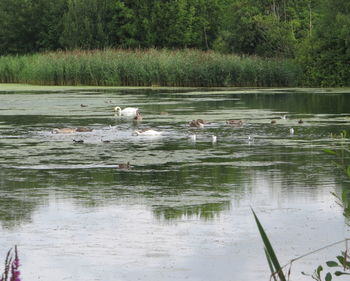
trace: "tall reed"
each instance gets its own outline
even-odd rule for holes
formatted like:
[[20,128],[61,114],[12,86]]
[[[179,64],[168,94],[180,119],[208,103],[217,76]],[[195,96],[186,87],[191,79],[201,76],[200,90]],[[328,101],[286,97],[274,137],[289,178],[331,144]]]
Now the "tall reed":
[[299,86],[301,82],[301,69],[294,61],[281,59],[265,59],[257,57],[241,57],[231,54],[222,54],[214,52],[187,49],[181,50],[151,49],[145,50],[106,49],[108,50],[81,51],[83,50],[52,52],[20,56],[6,56],[0,57],[0,83],[24,83],[44,85],[86,85],[109,86],[174,86],[205,87],[229,87],[245,86],[256,87],[287,86]]

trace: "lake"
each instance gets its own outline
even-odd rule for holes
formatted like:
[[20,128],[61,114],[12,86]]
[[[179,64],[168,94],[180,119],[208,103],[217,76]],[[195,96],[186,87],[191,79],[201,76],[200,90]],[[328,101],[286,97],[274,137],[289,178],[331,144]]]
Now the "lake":
[[[350,129],[350,90],[304,89],[182,89],[44,88],[9,90],[0,86],[0,263],[3,264],[7,250],[14,245],[18,245],[23,280],[77,281],[96,280],[135,280],[156,281],[269,280],[270,273],[264,254],[263,245],[250,208],[255,210],[271,241],[281,264],[287,264],[290,260],[326,245],[349,237],[350,228],[336,197],[332,193],[340,196],[350,184],[333,163],[334,157],[322,151],[336,142],[330,136]],[[335,257],[345,246],[341,244],[293,263],[291,280],[313,280],[300,272],[311,273],[320,264]],[[144,120],[139,122],[116,116],[113,110],[115,106],[139,108]],[[90,127],[93,131],[54,135],[53,128],[64,128]],[[149,128],[162,132],[159,136],[136,136],[133,131]],[[200,118],[207,121],[203,129],[189,127],[189,122]],[[225,124],[228,119],[243,120],[243,126]],[[119,164],[130,162],[130,169],[120,169]],[[218,138],[213,143],[212,135]]]

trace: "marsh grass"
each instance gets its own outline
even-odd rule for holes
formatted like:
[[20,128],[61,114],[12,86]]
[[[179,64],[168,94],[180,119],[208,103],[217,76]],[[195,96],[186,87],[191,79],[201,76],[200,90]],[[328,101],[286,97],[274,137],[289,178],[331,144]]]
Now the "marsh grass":
[[20,263],[18,255],[17,246],[15,246],[13,250],[12,247],[7,253],[5,261],[5,264],[4,271],[0,278],[0,281],[21,281],[20,277],[20,273],[19,269]]
[[114,86],[132,86],[219,87],[270,87],[299,86],[301,82],[301,69],[294,61],[281,59],[265,59],[257,57],[241,57],[234,55],[227,55],[218,53],[187,49],[183,50],[150,49],[144,50],[106,49],[108,50],[81,51],[83,50],[52,52],[20,56],[6,56],[0,57],[0,83],[24,83],[42,85],[79,85]]
[[[327,267],[325,268],[321,265],[317,267],[312,275],[302,272],[303,275],[306,275],[317,281],[331,281],[335,277],[346,275],[350,275],[350,265],[349,258],[350,258],[348,246],[349,238],[339,241],[333,243],[320,248],[297,257],[291,260],[285,265],[281,266],[278,260],[274,250],[265,231],[253,209],[251,209],[259,231],[261,237],[264,244],[264,250],[268,265],[271,271],[270,280],[279,281],[285,281],[290,280],[291,272],[291,268],[293,263],[304,258],[308,256],[330,248],[339,244],[345,243],[345,251],[341,251],[341,255],[336,256],[336,260],[330,260],[325,262]],[[324,269],[328,271],[323,277],[321,273]],[[283,271],[289,268],[286,275]]]

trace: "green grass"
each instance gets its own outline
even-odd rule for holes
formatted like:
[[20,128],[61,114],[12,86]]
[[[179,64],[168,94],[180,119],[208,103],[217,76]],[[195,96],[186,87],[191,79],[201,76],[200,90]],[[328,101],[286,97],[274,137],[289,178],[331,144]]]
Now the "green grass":
[[142,50],[106,49],[108,50],[53,52],[19,56],[6,56],[0,57],[0,83],[23,83],[39,85],[83,85],[106,86],[154,86],[177,87],[285,87],[301,86],[301,69],[293,60],[277,59],[265,59],[257,57],[241,57],[234,55],[226,55],[218,53],[187,49],[183,50],[158,50],[154,49]]

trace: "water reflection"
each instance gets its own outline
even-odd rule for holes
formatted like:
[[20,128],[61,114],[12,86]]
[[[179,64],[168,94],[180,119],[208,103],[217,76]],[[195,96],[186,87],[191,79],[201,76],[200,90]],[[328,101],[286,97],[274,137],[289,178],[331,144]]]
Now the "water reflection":
[[[76,248],[72,247],[73,256],[80,257],[87,254],[84,263],[74,260],[80,269],[93,264],[94,250],[101,254],[96,258],[106,257],[111,259],[111,266],[99,267],[97,271],[117,274],[110,267],[121,260],[130,260],[129,269],[119,276],[121,280],[131,280],[135,277],[145,280],[181,280],[186,276],[170,269],[169,262],[160,261],[158,257],[174,257],[169,252],[182,247],[172,264],[185,264],[186,256],[193,270],[205,280],[211,280],[199,273],[195,257],[202,253],[201,263],[208,264],[209,251],[224,256],[222,248],[231,249],[230,260],[238,262],[231,254],[243,251],[236,245],[245,245],[252,256],[255,251],[246,239],[257,233],[254,225],[247,222],[251,217],[249,206],[253,205],[275,216],[266,226],[276,230],[274,239],[283,236],[286,229],[294,236],[299,234],[302,223],[308,223],[309,228],[318,226],[316,210],[325,212],[327,219],[334,220],[342,212],[335,208],[327,210],[335,201],[330,192],[339,192],[344,184],[337,175],[331,157],[321,151],[332,143],[331,134],[350,127],[350,95],[343,93],[326,93],[277,89],[267,90],[217,91],[213,92],[161,90],[123,90],[69,91],[65,93],[22,93],[0,94],[0,224],[7,238],[0,240],[0,245],[8,242],[16,232],[32,243],[32,248],[23,242],[23,248],[45,252],[45,247],[53,250],[54,255],[63,256],[65,260],[46,262],[49,269],[56,261],[62,269],[72,256],[64,248],[71,247],[70,241],[57,236],[56,231],[64,235],[68,233],[77,239],[81,234],[92,246],[86,249],[79,241]],[[142,265],[132,260],[135,255],[169,268],[169,276],[151,274],[145,279],[138,270]],[[138,106],[145,118],[137,123],[114,116],[113,107]],[[58,127],[91,127],[93,132],[69,134],[52,134],[52,129]],[[133,130],[153,128],[162,132],[161,137],[153,138],[133,136]],[[131,232],[138,239],[143,240],[142,233],[157,233],[157,239],[149,237],[149,245],[141,245],[125,235]],[[203,129],[189,128],[188,122],[200,118],[208,122]],[[226,280],[233,270],[228,263],[220,259],[228,268],[217,264]],[[185,238],[183,242],[179,237],[168,240],[170,250],[160,242],[169,239],[172,229]],[[106,241],[111,238],[112,245],[121,251],[117,254],[108,253]],[[286,217],[297,222],[294,230],[282,225]],[[231,126],[225,123],[230,119],[243,120],[243,126]],[[112,222],[122,240],[116,239],[109,228]],[[118,169],[118,163],[131,163],[129,170]],[[201,251],[206,235],[213,244]],[[331,221],[335,229],[343,227],[343,221]],[[49,246],[51,239],[58,239],[58,249]],[[310,216],[307,222],[296,218],[296,214]],[[265,266],[256,261],[260,272],[265,272]],[[324,238],[318,237],[314,243],[322,244]],[[254,272],[257,281],[263,274]],[[40,264],[43,259],[30,257]],[[217,136],[217,142],[213,144],[212,135]],[[43,238],[39,231],[47,234],[49,238]],[[273,210],[284,213],[277,216]],[[195,142],[189,137],[196,134]],[[290,128],[294,128],[294,134],[290,135]],[[341,230],[332,236],[342,235]],[[295,253],[285,253],[287,258]],[[84,280],[74,274],[74,279]],[[99,274],[92,274],[97,281]],[[66,227],[57,226],[58,221]],[[112,262],[116,255],[119,261]],[[65,275],[60,271],[60,280]],[[79,144],[72,140],[83,140]],[[39,271],[41,266],[34,265]]]

